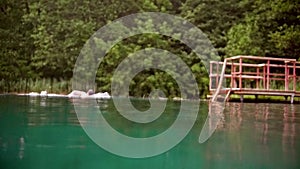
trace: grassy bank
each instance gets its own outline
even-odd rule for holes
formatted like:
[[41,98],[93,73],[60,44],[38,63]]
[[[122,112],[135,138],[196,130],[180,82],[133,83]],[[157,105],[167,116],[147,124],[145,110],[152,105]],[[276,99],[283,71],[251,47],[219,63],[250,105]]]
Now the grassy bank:
[[42,78],[44,79],[20,79],[16,81],[10,81],[0,80],[0,93],[21,93],[36,92],[40,92],[45,90],[50,93],[57,93],[64,94],[68,93],[72,90],[71,87],[71,81],[63,80],[52,79],[48,79]]

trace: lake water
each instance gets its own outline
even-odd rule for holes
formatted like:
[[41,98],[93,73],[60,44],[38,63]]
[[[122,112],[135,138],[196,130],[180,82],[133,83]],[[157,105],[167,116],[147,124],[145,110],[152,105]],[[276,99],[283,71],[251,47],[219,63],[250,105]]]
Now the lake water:
[[[200,102],[200,109],[196,122],[189,134],[176,146],[170,150],[160,155],[148,158],[137,159],[121,157],[110,153],[102,149],[89,138],[80,125],[75,112],[72,101],[66,98],[47,98],[1,95],[0,100],[0,169],[28,168],[33,169],[54,169],[58,168],[65,169],[91,169],[95,168],[108,169],[122,169],[141,168],[150,169],[154,168],[165,169],[188,169],[211,168],[276,168],[280,169],[287,168],[300,168],[300,105],[263,103],[227,103],[224,112],[224,118],[210,139],[201,145],[198,141],[199,134],[207,116],[208,108],[208,102]],[[111,100],[99,102],[104,118],[117,130],[128,135],[149,137],[163,132],[176,119],[181,102],[168,102],[166,110],[157,121],[146,125],[137,124],[124,120],[116,111]],[[145,110],[149,107],[149,103],[143,100],[133,99],[133,103],[138,109]]]

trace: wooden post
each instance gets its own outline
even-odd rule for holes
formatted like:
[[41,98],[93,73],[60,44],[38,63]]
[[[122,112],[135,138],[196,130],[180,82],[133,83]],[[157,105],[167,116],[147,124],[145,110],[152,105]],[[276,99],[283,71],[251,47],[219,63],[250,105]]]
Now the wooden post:
[[233,65],[234,69],[233,80],[233,87],[236,88],[237,88],[237,84],[236,80],[237,80],[236,76],[235,72],[236,74],[236,67],[237,66]]
[[230,88],[233,88],[234,86],[234,78],[233,78],[235,70],[234,69],[234,65],[232,60],[231,63],[231,84]]
[[242,58],[240,58],[239,61],[239,70],[240,68],[239,73],[239,88],[242,89]]
[[265,76],[266,72],[266,68],[264,64],[263,71],[263,88],[266,89],[266,74]]
[[293,62],[293,90],[296,91],[296,62]]
[[270,60],[268,60],[267,63],[267,83],[266,81],[267,85],[266,83],[267,87],[267,90],[269,90],[270,85],[270,81],[269,77],[270,73]]
[[[217,68],[216,73],[217,71],[216,78],[216,83],[218,87],[219,83],[219,66],[220,62],[217,62],[217,66],[216,70]],[[224,62],[223,63],[224,65]]]
[[209,78],[210,80],[209,85],[209,89],[211,92],[212,86],[212,73],[213,75],[212,68],[213,64],[214,63],[210,62],[210,70],[209,74],[210,73]]
[[[259,79],[257,77],[256,82],[256,87],[258,90],[259,86]],[[260,72],[259,71],[259,67],[255,68],[257,69],[256,72],[256,76],[258,77]]]
[[288,91],[289,75],[289,69],[286,61],[285,63],[285,91]]

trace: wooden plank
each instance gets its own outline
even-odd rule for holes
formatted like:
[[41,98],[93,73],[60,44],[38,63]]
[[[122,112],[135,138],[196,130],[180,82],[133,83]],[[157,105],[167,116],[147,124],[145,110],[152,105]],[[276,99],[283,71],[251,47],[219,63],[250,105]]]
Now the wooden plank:
[[269,60],[272,61],[270,60],[275,61],[281,61],[285,62],[286,61],[295,62],[296,60],[296,59],[280,58],[265,57],[257,56],[252,56],[242,55],[238,55],[240,56],[236,56],[232,57],[226,59],[230,60],[234,60],[242,58],[242,59],[246,59],[259,60],[267,60],[265,61]]
[[243,79],[263,79],[263,77],[262,76],[258,76],[244,75],[239,75],[242,76]]
[[[243,65],[247,67],[247,66],[250,67],[261,67],[266,66],[266,63],[255,64],[247,63],[243,63]],[[285,67],[284,65],[276,64],[270,64],[270,67]],[[223,62],[217,61],[210,61],[210,63],[217,64],[223,64]],[[230,66],[231,64],[232,63],[235,65],[239,65],[239,63],[231,62],[229,62],[225,65]],[[297,66],[298,64],[300,65],[300,62],[296,62],[297,65],[296,66],[296,68],[300,68],[300,66]],[[294,66],[290,65],[288,66],[291,68]],[[292,63],[294,63],[293,61]]]
[[[243,66],[248,67],[263,67],[267,65],[265,63],[257,64],[243,63]],[[284,68],[285,66],[286,65],[274,64],[270,64],[270,67],[275,67]],[[210,61],[210,63],[217,64],[223,64],[223,62],[215,61]],[[233,63],[233,65],[239,65],[239,63],[238,63],[231,62],[226,64],[227,66],[231,66],[232,64],[230,63]],[[289,68],[293,68],[293,67],[292,65],[288,65]],[[296,68],[300,68],[300,66],[296,66]],[[298,64],[300,64],[300,63],[295,62]]]
[[[259,76],[245,75],[237,75],[237,77],[243,76],[242,77],[242,78],[251,79],[263,79],[263,76]],[[224,77],[229,78],[231,78],[233,76],[229,74],[225,74]],[[216,77],[220,76],[216,74],[212,74],[212,75],[209,76],[211,77]]]
[[288,91],[276,89],[268,89],[270,90],[264,89],[249,88],[244,88],[240,89],[238,88],[235,90],[239,89],[239,91],[243,91],[250,92],[250,91],[257,92],[273,92],[280,93],[278,92],[287,93],[296,93],[292,90],[288,90]]
[[271,91],[265,92],[258,92],[248,91],[250,92],[244,91],[233,91],[232,94],[245,95],[266,95],[281,96],[289,96],[295,93],[291,92],[289,93],[275,92],[269,92]]

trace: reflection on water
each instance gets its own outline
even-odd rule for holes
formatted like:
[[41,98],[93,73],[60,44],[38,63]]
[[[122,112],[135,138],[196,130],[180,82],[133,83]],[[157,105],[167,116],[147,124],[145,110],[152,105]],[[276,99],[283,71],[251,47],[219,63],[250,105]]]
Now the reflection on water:
[[[64,98],[42,98],[7,96],[0,96],[0,168],[73,168],[102,168],[106,169],[119,168],[153,168],[178,169],[185,168],[189,169],[208,168],[300,168],[299,160],[300,156],[300,105],[282,104],[248,103],[227,103],[218,128],[208,140],[202,144],[198,143],[199,134],[204,124],[209,107],[208,102],[202,102],[196,123],[186,138],[171,150],[158,156],[144,159],[132,159],[119,157],[103,150],[91,141],[80,126],[74,110],[72,100]],[[144,126],[127,121],[113,108],[112,100],[98,101],[101,112],[106,119],[115,129],[128,135],[148,137],[162,132],[172,124],[177,116],[180,102],[169,102],[166,110],[157,121]],[[141,109],[149,107],[147,102],[135,100],[134,105]]]
[[300,120],[299,109],[297,115],[296,112],[298,107],[298,110],[300,105],[288,104],[263,104],[243,103],[245,104],[237,103],[227,103],[229,118],[226,123],[228,130],[234,130],[239,131],[243,124],[243,116],[246,116],[247,120],[254,118],[253,123],[254,121],[254,126],[256,131],[260,131],[261,135],[260,139],[262,144],[267,144],[269,140],[270,135],[268,134],[269,130],[278,130],[275,132],[281,132],[282,138],[282,143],[284,151],[286,151],[284,146],[288,145],[294,148],[296,136],[296,124],[298,127]]
[[219,127],[220,128],[224,123],[224,102],[220,102],[219,101],[215,102],[209,102],[209,109],[207,118],[201,130],[201,132],[199,138],[199,143],[201,144],[208,140],[216,129]]
[[28,125],[60,125],[64,124],[75,125],[79,125],[75,112],[72,105],[70,105],[71,101],[67,99],[50,98],[42,97],[28,97],[27,104],[23,106],[23,111],[29,114],[27,115],[28,119]]
[[[264,161],[258,160],[262,163],[266,163],[275,159],[280,160],[283,168],[285,162],[289,163],[289,167],[296,168],[300,166],[297,159],[300,157],[299,141],[300,127],[300,106],[292,104],[275,104],[265,103],[261,104],[257,103],[227,103],[227,110],[225,111],[226,121],[224,122],[225,126],[219,130],[230,133],[235,132],[240,134],[230,134],[230,140],[235,144],[231,144],[231,150],[237,152],[239,161],[243,159],[245,154],[242,152],[246,149],[245,144],[245,140],[248,137],[247,143],[253,143],[250,148],[258,148],[251,151],[257,151],[259,155]],[[274,165],[277,168],[281,168],[278,166]]]
[[19,158],[22,159],[23,159],[24,155],[24,150],[25,144],[24,137],[20,137],[19,142],[20,146],[19,144]]

